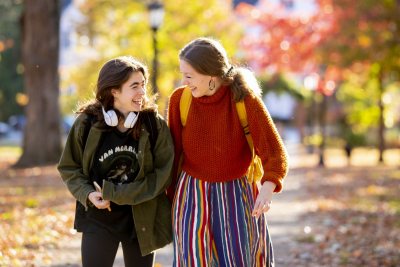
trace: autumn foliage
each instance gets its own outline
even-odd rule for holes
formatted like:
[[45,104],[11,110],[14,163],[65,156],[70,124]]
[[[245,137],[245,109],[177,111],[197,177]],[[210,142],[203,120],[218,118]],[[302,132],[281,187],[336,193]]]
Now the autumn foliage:
[[307,71],[311,72],[317,69],[319,62],[315,50],[328,34],[332,32],[333,18],[332,9],[326,4],[319,12],[305,15],[303,14],[292,14],[280,5],[275,6],[269,1],[261,1],[258,7],[241,3],[237,8],[237,12],[249,29],[241,43],[246,59],[254,64],[255,69],[261,72],[282,72],[286,71],[299,72]]

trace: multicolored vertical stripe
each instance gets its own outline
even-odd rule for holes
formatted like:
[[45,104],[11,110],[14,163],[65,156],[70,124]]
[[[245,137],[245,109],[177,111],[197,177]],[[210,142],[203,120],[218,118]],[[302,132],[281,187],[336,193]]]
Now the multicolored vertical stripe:
[[261,216],[257,219],[251,216],[252,209],[257,191],[256,187],[248,183],[246,177],[227,182],[206,182],[192,177],[184,172],[182,172],[178,185],[173,207],[174,247],[174,267],[208,267],[212,266],[225,267],[249,267],[274,266],[272,245],[268,232],[265,216]]

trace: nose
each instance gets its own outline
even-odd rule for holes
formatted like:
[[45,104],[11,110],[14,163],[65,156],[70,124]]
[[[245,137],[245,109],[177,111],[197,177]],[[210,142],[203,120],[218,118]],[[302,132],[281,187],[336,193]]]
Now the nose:
[[144,86],[142,86],[139,91],[139,94],[145,95],[146,93],[146,87]]
[[186,78],[182,78],[182,85],[185,85],[189,86],[190,85],[188,80]]

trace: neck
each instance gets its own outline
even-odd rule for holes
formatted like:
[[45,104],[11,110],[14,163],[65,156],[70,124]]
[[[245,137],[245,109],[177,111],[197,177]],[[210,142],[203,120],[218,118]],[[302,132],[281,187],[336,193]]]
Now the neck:
[[124,121],[119,121],[118,126],[117,124],[117,129],[121,132],[125,132],[129,129],[124,126]]
[[117,110],[122,114],[122,115],[124,118],[124,119],[128,116],[129,112],[130,111],[125,111],[120,109],[116,107],[113,108]]
[[219,89],[220,88],[222,84],[222,80],[218,78],[217,78],[215,83],[216,85],[216,89]]

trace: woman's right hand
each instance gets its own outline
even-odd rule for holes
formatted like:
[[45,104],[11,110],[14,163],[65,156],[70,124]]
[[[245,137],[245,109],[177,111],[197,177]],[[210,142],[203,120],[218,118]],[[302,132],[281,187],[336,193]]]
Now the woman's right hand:
[[88,196],[88,198],[93,204],[93,205],[99,209],[106,209],[110,207],[110,202],[109,200],[105,200],[102,198],[102,194],[103,193],[94,191],[95,192],[91,192]]

